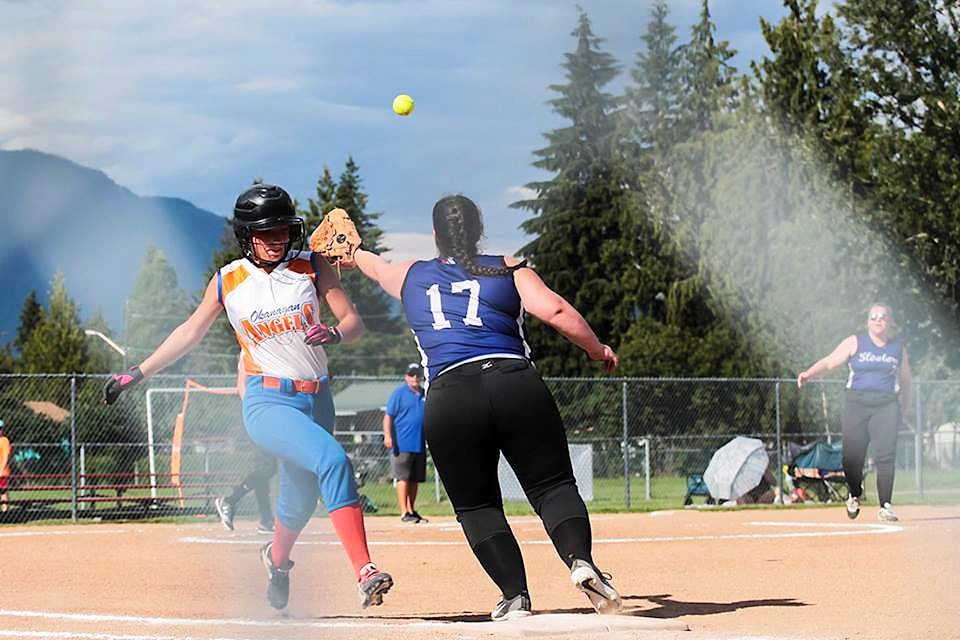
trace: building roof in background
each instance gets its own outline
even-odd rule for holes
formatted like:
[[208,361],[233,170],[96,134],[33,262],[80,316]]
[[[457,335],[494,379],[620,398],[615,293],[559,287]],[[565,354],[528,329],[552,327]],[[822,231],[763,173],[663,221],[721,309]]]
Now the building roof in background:
[[334,395],[334,404],[337,414],[348,414],[363,411],[385,409],[387,402],[392,391],[403,383],[399,379],[395,381],[360,381],[352,384]]
[[69,411],[49,401],[24,401],[23,404],[36,413],[44,416],[56,422],[62,423],[71,415]]

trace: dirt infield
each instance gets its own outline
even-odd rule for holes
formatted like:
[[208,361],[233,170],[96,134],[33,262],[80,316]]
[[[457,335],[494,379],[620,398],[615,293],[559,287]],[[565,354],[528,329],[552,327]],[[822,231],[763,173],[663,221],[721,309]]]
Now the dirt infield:
[[290,607],[286,616],[274,613],[264,600],[265,576],[256,554],[264,538],[253,533],[253,522],[240,522],[234,534],[208,518],[186,525],[129,523],[76,526],[0,528],[3,562],[0,568],[0,638],[84,638],[110,640],[154,640],[171,637],[255,639],[304,638],[478,638],[506,636],[689,639],[744,637],[824,639],[843,638],[960,638],[960,507],[900,507],[901,523],[880,525],[872,507],[851,523],[839,509],[603,514],[593,517],[596,560],[624,595],[625,615],[614,619],[594,615],[585,597],[569,585],[568,576],[535,517],[511,518],[526,560],[535,616],[513,623],[489,623],[486,617],[500,595],[475,563],[453,518],[433,518],[429,524],[408,525],[395,518],[368,518],[367,525],[375,560],[394,575],[397,583],[382,607],[360,610],[350,569],[326,519],[313,520],[294,553]]

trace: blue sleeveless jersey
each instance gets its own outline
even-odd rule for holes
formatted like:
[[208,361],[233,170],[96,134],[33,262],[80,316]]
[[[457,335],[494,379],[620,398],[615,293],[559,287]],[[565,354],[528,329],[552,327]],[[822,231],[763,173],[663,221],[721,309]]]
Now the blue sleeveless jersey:
[[[401,290],[401,299],[406,319],[414,334],[421,356],[427,382],[447,369],[458,364],[487,356],[529,357],[530,351],[523,334],[523,307],[512,276],[477,276],[468,273],[451,258],[437,258],[429,261],[418,261],[410,266]],[[488,266],[504,266],[503,257],[480,255],[475,258],[477,264]]]
[[858,335],[857,340],[857,351],[848,361],[849,372],[847,388],[854,390],[898,392],[900,388],[898,375],[902,356],[902,344],[898,342],[888,342],[885,347],[876,346],[868,335]]

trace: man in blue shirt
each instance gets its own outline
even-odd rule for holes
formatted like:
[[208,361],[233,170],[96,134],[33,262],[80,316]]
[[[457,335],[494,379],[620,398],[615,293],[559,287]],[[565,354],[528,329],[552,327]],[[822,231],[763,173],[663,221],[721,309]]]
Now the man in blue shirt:
[[418,363],[409,363],[404,374],[404,383],[393,391],[388,401],[383,421],[384,446],[392,451],[391,465],[393,477],[396,481],[396,489],[399,507],[402,514],[401,520],[415,524],[426,520],[415,511],[415,502],[419,483],[425,482],[426,458],[423,429],[424,401],[425,393],[421,386],[422,370]]

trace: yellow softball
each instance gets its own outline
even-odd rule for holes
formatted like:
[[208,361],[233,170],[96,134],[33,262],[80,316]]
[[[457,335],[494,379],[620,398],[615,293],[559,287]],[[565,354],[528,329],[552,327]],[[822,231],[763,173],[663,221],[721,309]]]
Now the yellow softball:
[[395,97],[392,104],[393,110],[397,115],[403,116],[407,116],[411,114],[414,108],[414,100],[409,95],[401,94]]

